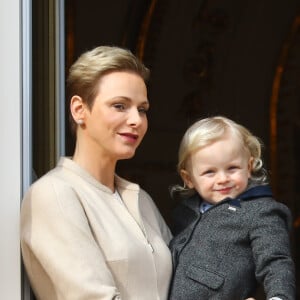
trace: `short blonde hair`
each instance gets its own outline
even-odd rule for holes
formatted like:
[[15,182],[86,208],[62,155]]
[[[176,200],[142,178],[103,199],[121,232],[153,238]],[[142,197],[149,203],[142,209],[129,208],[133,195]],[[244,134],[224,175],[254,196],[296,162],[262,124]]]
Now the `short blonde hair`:
[[[69,75],[67,79],[68,101],[75,95],[79,95],[91,110],[98,91],[97,85],[102,76],[110,72],[117,71],[130,71],[139,75],[144,80],[145,84],[149,78],[150,72],[138,58],[129,50],[113,46],[100,46],[82,54],[70,68]],[[75,132],[77,126],[70,113],[70,122],[72,131]]]
[[[177,169],[179,173],[183,170],[187,170],[187,164],[191,155],[196,151],[218,140],[223,137],[226,132],[234,135],[238,138],[245,149],[253,159],[251,174],[251,180],[263,184],[267,183],[267,173],[263,166],[261,155],[262,142],[247,129],[243,126],[223,116],[216,116],[207,118],[198,121],[188,128],[183,137],[179,148]],[[184,187],[175,186],[171,189],[188,193],[193,192]]]

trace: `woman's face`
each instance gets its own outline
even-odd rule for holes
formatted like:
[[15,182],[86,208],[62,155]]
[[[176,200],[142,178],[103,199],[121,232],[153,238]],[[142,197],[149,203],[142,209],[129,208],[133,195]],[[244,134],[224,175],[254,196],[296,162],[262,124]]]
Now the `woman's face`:
[[117,71],[106,74],[102,77],[98,84],[98,92],[91,110],[86,109],[85,121],[85,137],[90,145],[101,155],[113,160],[126,159],[131,158],[135,153],[136,149],[142,140],[147,130],[148,125],[147,116],[147,112],[149,108],[149,103],[147,97],[147,89],[143,79],[138,75],[132,72],[122,71]]

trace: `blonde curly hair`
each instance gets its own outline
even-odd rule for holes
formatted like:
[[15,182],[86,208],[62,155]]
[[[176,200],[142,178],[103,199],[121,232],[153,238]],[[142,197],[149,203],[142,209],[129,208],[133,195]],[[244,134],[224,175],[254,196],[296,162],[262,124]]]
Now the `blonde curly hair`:
[[[218,140],[224,136],[224,134],[229,132],[239,138],[244,148],[253,159],[251,174],[251,181],[262,184],[267,184],[267,173],[263,166],[263,162],[261,156],[261,150],[263,145],[259,138],[253,135],[248,129],[232,120],[222,116],[214,116],[197,121],[187,129],[181,141],[179,149],[178,158],[177,170],[180,174],[182,170],[186,170],[188,161],[191,155],[196,151]],[[195,193],[194,189],[189,189],[184,186],[176,185],[171,188],[171,194],[178,192],[188,196]]]

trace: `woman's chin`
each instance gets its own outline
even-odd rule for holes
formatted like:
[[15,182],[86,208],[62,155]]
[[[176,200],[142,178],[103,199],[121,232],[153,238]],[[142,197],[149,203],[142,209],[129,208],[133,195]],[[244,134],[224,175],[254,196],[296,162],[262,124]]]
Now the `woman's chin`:
[[126,153],[125,153],[121,155],[120,154],[119,160],[124,160],[133,158],[135,154],[135,150],[134,152]]

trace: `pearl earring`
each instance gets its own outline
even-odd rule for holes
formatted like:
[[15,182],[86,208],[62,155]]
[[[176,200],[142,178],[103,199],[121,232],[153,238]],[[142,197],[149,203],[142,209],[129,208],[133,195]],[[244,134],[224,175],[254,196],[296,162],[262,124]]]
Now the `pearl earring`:
[[84,123],[85,122],[81,119],[79,119],[75,122],[79,125],[83,125]]

